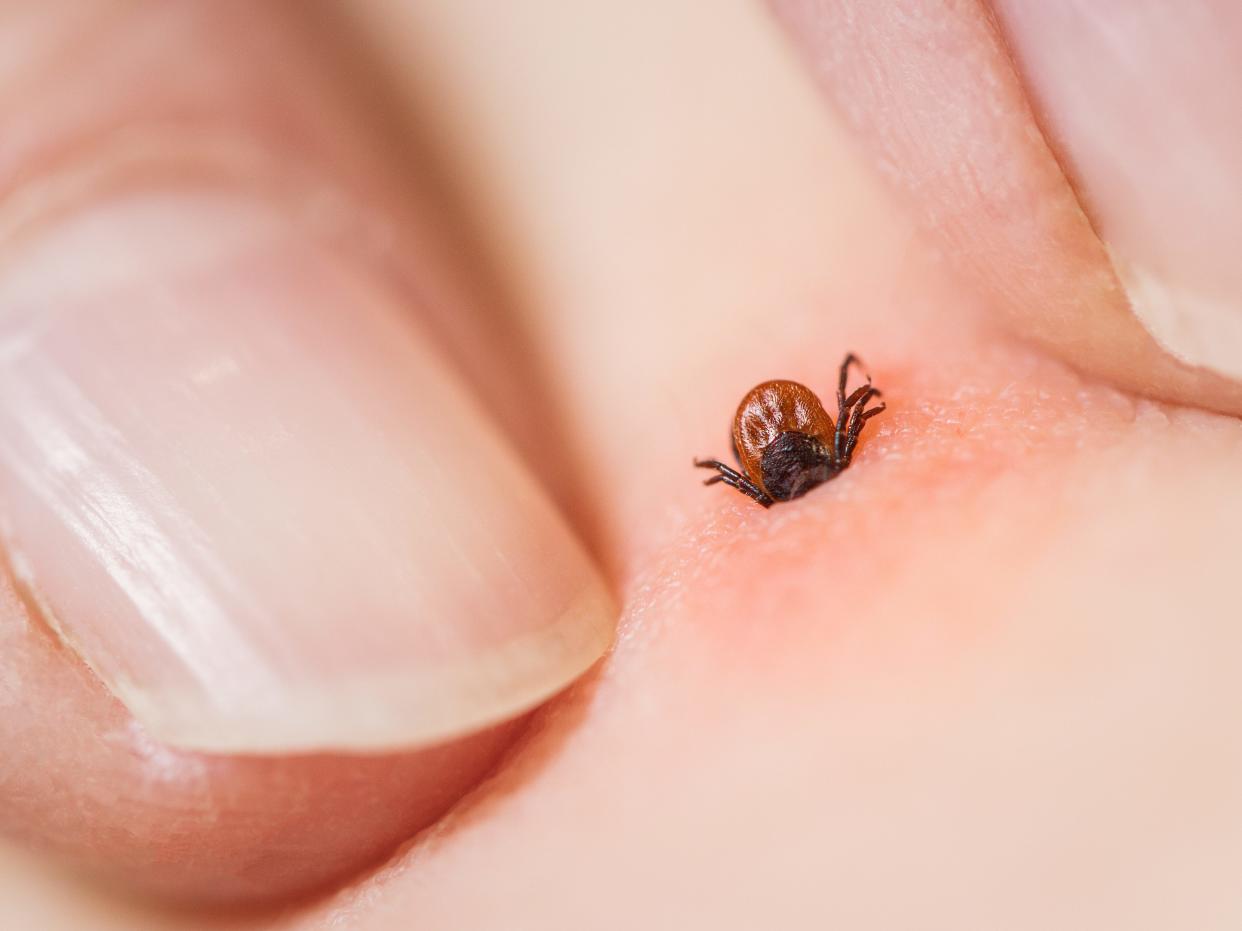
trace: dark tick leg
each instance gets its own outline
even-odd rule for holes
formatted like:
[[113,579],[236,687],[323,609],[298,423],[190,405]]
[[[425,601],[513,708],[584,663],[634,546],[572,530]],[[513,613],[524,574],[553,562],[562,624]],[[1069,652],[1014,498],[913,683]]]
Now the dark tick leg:
[[839,377],[837,393],[838,409],[839,414],[847,408],[845,391],[848,379],[849,369],[852,364],[857,364],[858,360],[854,354],[851,353],[846,356],[841,365],[839,371]]
[[847,434],[847,423],[850,418],[851,409],[858,410],[855,406],[871,389],[871,383],[869,379],[866,384],[855,390],[844,402],[838,411],[836,427],[834,433],[834,458],[839,461],[844,454]]
[[[845,451],[842,468],[848,466],[862,428],[866,421],[872,417],[882,412],[887,408],[883,402],[878,406],[869,410],[863,410],[865,402],[855,407],[845,445]],[[879,396],[878,391],[871,396]]]
[[773,502],[761,489],[744,479],[737,481],[725,476],[720,476],[720,480],[724,483],[751,498],[765,508],[769,508]]
[[705,485],[727,475],[740,479],[745,478],[740,474],[727,465],[715,459],[707,459],[703,460],[695,459],[694,464],[696,467],[717,469],[721,474],[705,481]]
[[863,395],[867,390],[871,388],[871,382],[869,378],[866,383],[855,390],[844,402],[844,408],[847,410],[853,406]]
[[842,363],[839,370],[838,401],[839,407],[843,405],[845,396],[845,389],[848,379],[848,371],[851,365],[859,364],[859,359],[852,353],[848,353]]
[[723,463],[713,459],[701,460],[694,460],[695,466],[703,468],[715,468],[719,473],[704,481],[705,485],[722,482],[748,496],[767,509],[774,502],[760,488],[744,476]]
[[861,416],[865,411],[867,403],[874,397],[879,397],[881,392],[867,385],[858,400],[851,410],[848,419],[846,434],[840,459],[847,464],[863,421]]
[[845,358],[840,367],[837,395],[838,411],[834,433],[834,459],[841,460],[843,456],[847,431],[846,422],[849,416],[850,410],[871,387],[871,377],[865,374],[866,384],[855,391],[847,398],[845,393],[850,365],[862,365],[854,354],[850,353]]
[[854,393],[857,397],[851,408],[849,415],[849,429],[852,429],[859,416],[864,410],[868,402],[874,397],[880,397],[882,393],[868,384]]

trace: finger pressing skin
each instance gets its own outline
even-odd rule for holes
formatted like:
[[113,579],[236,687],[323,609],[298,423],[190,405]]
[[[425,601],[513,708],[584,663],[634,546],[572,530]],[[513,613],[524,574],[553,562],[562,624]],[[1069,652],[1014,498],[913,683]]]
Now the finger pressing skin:
[[[242,4],[97,4],[87,16],[28,21],[38,40],[0,103],[6,149],[0,188],[0,499],[8,592],[6,622],[23,644],[35,627],[63,650],[32,646],[0,654],[8,696],[0,731],[22,749],[5,757],[4,824],[10,833],[167,894],[222,899],[274,896],[308,888],[376,856],[433,818],[488,768],[513,734],[503,725],[567,683],[598,657],[611,639],[612,604],[589,557],[430,336],[451,314],[427,308],[444,290],[424,235],[407,229],[379,206],[402,196],[368,157],[365,130],[322,72],[322,62],[272,9]],[[435,744],[438,749],[358,761],[334,753],[388,753]]]
[[994,5],[1044,125],[1099,232],[1136,315],[1171,354],[1236,379],[1242,377],[1242,282],[1236,248],[1242,231],[1242,121],[1234,92],[1242,75],[1242,14],[1235,4],[1206,0],[1174,7],[1156,2],[1095,4],[1060,2],[1033,5],[1001,1]]
[[[1219,165],[1232,131],[1207,114],[1223,108],[1214,90],[1229,85],[1222,80],[1202,94],[1164,77],[1202,71],[1178,68],[1179,56],[1195,56],[1194,43],[1204,32],[1179,12],[1166,11],[1178,28],[1166,33],[1151,18],[1161,5],[1148,5],[1146,37],[1161,36],[1165,55],[1147,56],[1137,45],[1104,53],[1107,19],[1127,35],[1131,5],[1086,6],[1075,4],[1040,5],[998,4],[1021,62],[1029,62],[1040,122],[986,2],[863,3],[852,0],[773,0],[769,5],[808,65],[834,113],[843,120],[940,251],[985,297],[993,314],[1013,330],[1092,375],[1152,396],[1236,413],[1242,410],[1242,387],[1217,372],[1231,373],[1207,355],[1181,351],[1168,339],[1169,319],[1156,320],[1150,300],[1119,281],[1106,244],[1131,233],[1103,227],[1092,189],[1081,188],[1090,218],[1067,180],[1057,156],[1075,153],[1066,132],[1071,121],[1103,177],[1131,179],[1119,198],[1136,204],[1164,195],[1169,210],[1152,203],[1142,223],[1180,242],[1209,243],[1212,254],[1232,244],[1205,216],[1193,231],[1188,213],[1171,201],[1204,201],[1176,180],[1204,159]],[[1199,191],[1210,182],[1225,191],[1236,187],[1225,173],[1197,174]],[[1211,44],[1218,77],[1230,73],[1218,37]],[[1147,81],[1164,88],[1162,109],[1151,108]],[[1160,137],[1161,152],[1176,151],[1185,157],[1166,158],[1139,138]],[[1059,64],[1070,55],[1099,80]],[[1214,218],[1230,214],[1221,201],[1208,194]],[[1127,80],[1126,61],[1145,73],[1144,82]],[[1052,126],[1057,149],[1051,148],[1040,124]],[[1071,7],[1080,10],[1084,28],[1074,25]]]
[[[690,3],[599,15],[598,8],[546,0],[520,14],[477,2],[413,4],[377,2],[350,7],[380,55],[386,55],[394,81],[434,126],[482,234],[544,348],[564,421],[577,439],[578,469],[591,493],[581,506],[598,520],[610,560],[666,509],[670,489],[683,488],[692,456],[726,453],[728,425],[722,417],[753,384],[776,376],[800,379],[828,391],[846,349],[872,353],[882,332],[893,349],[913,337],[909,325],[894,323],[893,308],[908,322],[923,298],[895,292],[892,257],[917,262],[907,226],[870,224],[886,198],[828,119],[762,10],[742,1],[718,5],[709,24]],[[812,367],[790,368],[787,349],[816,317],[832,311],[832,334]],[[548,44],[540,38],[551,22],[574,41]],[[872,240],[855,234],[873,227]]]

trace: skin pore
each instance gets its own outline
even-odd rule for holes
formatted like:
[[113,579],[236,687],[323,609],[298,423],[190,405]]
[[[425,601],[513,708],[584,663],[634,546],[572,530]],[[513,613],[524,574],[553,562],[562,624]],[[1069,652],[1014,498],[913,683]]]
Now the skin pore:
[[[1230,877],[1242,849],[1235,673],[1242,637],[1232,619],[1242,432],[1234,418],[1154,398],[1196,399],[1155,386],[1139,395],[1149,358],[1120,350],[1103,371],[1012,324],[1016,313],[1092,330],[1099,301],[1085,296],[1077,319],[1053,290],[1110,274],[1075,211],[993,214],[966,199],[951,224],[1008,271],[1003,297],[964,266],[926,222],[935,177],[910,192],[874,166],[915,161],[859,127],[814,82],[773,18],[750,3],[724,3],[708,18],[692,3],[599,12],[545,0],[518,14],[481,1],[400,6],[375,0],[344,23],[240,4],[99,5],[99,15],[160,67],[202,77],[141,94],[104,51],[85,74],[126,122],[196,110],[269,153],[290,152],[346,190],[363,212],[418,231],[414,279],[470,298],[461,317],[417,308],[430,345],[458,367],[586,542],[622,608],[616,642],[608,656],[528,722],[436,750],[354,757],[215,759],[149,744],[125,711],[5,587],[0,715],[6,749],[0,822],[15,843],[5,893],[33,926],[281,928],[637,928],[659,917],[671,927],[1216,927],[1238,918]],[[842,354],[862,355],[889,408],[869,424],[848,471],[800,500],[771,510],[700,484],[691,456],[723,447],[738,398],[763,379],[791,378],[830,398]],[[2,100],[4,120],[25,130],[24,172],[36,172],[93,134],[63,101],[19,96]],[[1074,198],[1015,91],[1013,105],[989,112],[1013,158],[993,163],[1031,180],[1031,203]],[[51,15],[33,25],[26,80],[85,67],[64,51],[66,27]],[[47,848],[89,873],[109,864],[108,885],[188,901],[170,912],[26,857]],[[412,127],[432,142],[412,179],[374,151]],[[928,50],[929,80],[950,73],[981,28]],[[466,249],[422,245],[446,201]],[[249,81],[289,108],[289,125],[266,129]],[[1007,59],[982,45],[978,73],[1018,89]],[[391,112],[352,106],[368,80],[391,89]],[[278,904],[227,891],[258,868]],[[325,811],[348,811],[355,834],[315,830]],[[266,42],[286,50],[274,79],[253,63]],[[241,90],[217,98],[220,48]],[[929,151],[959,140],[922,125],[919,143]],[[967,164],[983,188],[996,179],[986,164]],[[248,898],[237,914],[207,904]],[[343,64],[323,51],[349,44]]]

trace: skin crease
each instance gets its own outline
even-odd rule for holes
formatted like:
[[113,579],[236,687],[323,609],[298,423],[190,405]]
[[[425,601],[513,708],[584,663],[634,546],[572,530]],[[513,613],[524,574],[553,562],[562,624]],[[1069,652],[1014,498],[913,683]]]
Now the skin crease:
[[[611,64],[578,65],[574,94],[548,95],[535,68],[526,87],[506,71],[527,66],[525,32],[588,26],[550,2],[486,32],[477,23],[494,5],[420,6],[420,20],[378,5],[371,13],[413,51],[453,117],[438,116],[460,187],[479,191],[470,208],[538,346],[573,474],[586,477],[566,499],[608,569],[624,610],[617,647],[597,671],[543,710],[505,765],[437,825],[375,872],[287,912],[231,917],[144,912],[17,860],[5,894],[32,926],[200,927],[271,928],[633,928],[659,921],[670,927],[1232,927],[1239,919],[1231,867],[1242,853],[1236,670],[1242,643],[1232,613],[1242,431],[1233,419],[1142,399],[1078,374],[997,328],[992,298],[936,260],[908,211],[803,80],[778,35],[749,6],[721,4],[709,42],[697,42],[694,11],[671,3],[663,26],[636,10],[605,25],[622,38],[655,34],[671,46],[632,82],[606,82]],[[726,455],[729,419],[743,393],[765,377],[790,377],[830,397],[842,352],[859,351],[890,409],[868,425],[851,470],[798,502],[766,511],[726,488],[701,488],[692,455]],[[650,177],[667,153],[614,149],[612,159],[554,159],[546,149],[567,143],[547,130],[603,101],[622,135],[683,124],[706,86],[726,100],[681,140],[686,166]],[[150,785],[130,829],[154,833],[170,796]],[[1022,272],[1026,287],[1084,256],[1051,251]],[[712,210],[724,180],[743,223],[723,224]],[[571,51],[538,47],[538,60],[555,76]],[[693,62],[690,90],[667,79]],[[742,141],[721,126],[755,127]]]

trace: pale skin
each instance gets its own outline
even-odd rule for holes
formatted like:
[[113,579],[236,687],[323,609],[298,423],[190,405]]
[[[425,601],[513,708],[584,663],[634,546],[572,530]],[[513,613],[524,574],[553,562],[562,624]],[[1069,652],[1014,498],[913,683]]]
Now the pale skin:
[[[829,101],[867,66],[846,56],[818,83],[765,11],[748,3],[624,5],[604,16],[579,4],[403,3],[375,1],[340,10],[284,6],[100,3],[98,25],[137,37],[128,56],[193,77],[229,62],[236,88],[204,92],[189,79],[136,93],[119,60],[70,51],[78,14],[3,9],[26,33],[1,110],[30,173],[87,139],[95,114],[128,107],[138,121],[192,105],[238,136],[267,133],[251,79],[293,115],[262,143],[305,159],[417,244],[417,274],[467,297],[470,314],[422,320],[587,542],[622,606],[616,647],[576,685],[521,722],[446,747],[344,759],[211,760],[124,742],[101,749],[94,735],[126,731],[127,713],[39,626],[13,627],[3,651],[22,673],[23,703],[0,707],[5,726],[3,897],[31,927],[318,928],[1231,927],[1242,917],[1232,883],[1242,852],[1236,556],[1242,534],[1242,395],[1234,384],[1166,357],[1129,315],[1099,242],[1079,208],[980,9],[928,7],[942,45],[913,43],[899,20],[870,24],[896,58],[917,44],[928,83],[955,87],[965,122],[902,120],[903,108],[922,113],[898,81],[862,116]],[[730,419],[744,391],[769,377],[799,380],[831,405],[840,358],[858,352],[888,405],[866,428],[849,471],[801,499],[765,510],[726,487],[702,488],[693,456],[725,456]],[[290,909],[267,905],[224,917],[213,906],[241,863],[264,862],[271,889],[323,875]],[[316,819],[365,797],[392,801],[341,835],[315,833]],[[985,154],[955,175],[929,164],[965,135]],[[85,68],[94,102],[55,93],[53,77]],[[249,64],[259,36],[282,50],[277,80]],[[44,862],[48,847],[108,876],[106,886]],[[60,821],[67,783],[87,771],[79,818]],[[347,868],[372,835],[382,865]],[[953,82],[967,49],[980,90]],[[430,827],[436,799],[466,797]],[[25,611],[6,586],[0,599],[10,617]],[[792,3],[781,8],[791,29],[805,24]],[[507,754],[488,782],[474,786],[499,752]],[[154,906],[152,888],[188,904]],[[146,49],[139,26],[164,21]]]

